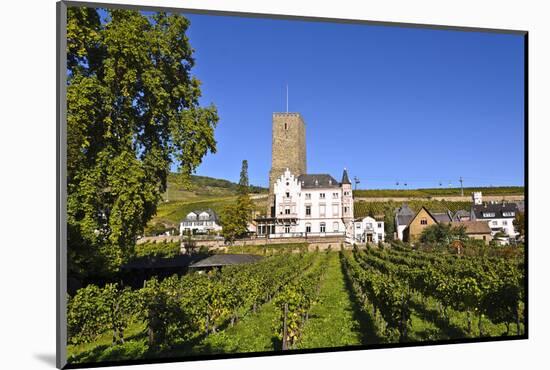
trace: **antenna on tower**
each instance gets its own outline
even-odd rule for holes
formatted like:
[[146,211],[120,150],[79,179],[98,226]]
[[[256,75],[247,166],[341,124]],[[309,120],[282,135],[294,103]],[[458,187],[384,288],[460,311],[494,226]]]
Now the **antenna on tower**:
[[286,111],[288,114],[288,82],[286,85]]
[[355,190],[357,190],[357,184],[361,183],[360,182],[359,178],[358,178],[355,176],[354,175]]

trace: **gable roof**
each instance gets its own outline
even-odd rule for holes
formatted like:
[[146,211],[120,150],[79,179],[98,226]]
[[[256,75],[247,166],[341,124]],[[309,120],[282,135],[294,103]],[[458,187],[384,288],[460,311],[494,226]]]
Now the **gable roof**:
[[303,174],[298,176],[298,180],[301,184],[302,188],[335,188],[340,187],[340,183],[334,179],[331,175],[327,174]]
[[[420,210],[412,217],[407,225],[407,228],[413,220],[416,219],[423,209],[424,210],[425,210],[428,215],[437,223],[439,223],[439,222],[435,216],[434,218],[434,216],[426,207],[422,206]],[[450,219],[449,220],[450,222]]]
[[[488,219],[509,218],[514,217],[518,210],[518,206],[514,203],[487,203],[479,205],[473,205],[472,210],[476,219]],[[504,216],[503,213],[506,212],[514,212],[514,216]],[[494,216],[484,217],[484,213],[494,213]]]
[[451,222],[452,220],[451,215],[448,213],[431,213],[431,216],[439,223],[447,222]]
[[411,222],[410,221],[414,218],[414,215],[398,215],[396,216],[397,224],[398,226],[407,225]]
[[201,221],[213,221],[218,222],[218,215],[211,209],[206,209],[202,210],[194,210],[188,213],[186,217],[181,221],[196,221],[199,219],[192,219],[188,218],[189,213],[193,213],[197,215],[197,217],[202,213],[207,213],[209,217]]
[[489,226],[488,222],[482,221],[463,221],[461,222],[450,222],[451,226],[456,227],[464,227],[466,234],[491,234],[491,229]]
[[470,212],[460,209],[462,210],[457,210],[452,217],[452,221],[460,221],[461,218],[469,218],[471,217]]
[[191,268],[216,267],[231,265],[251,263],[257,262],[264,257],[259,255],[241,254],[216,254],[211,256],[194,263],[189,266]]
[[396,222],[398,226],[408,225],[409,223],[415,215],[413,211],[408,207],[407,203],[403,203],[401,207],[396,211]]

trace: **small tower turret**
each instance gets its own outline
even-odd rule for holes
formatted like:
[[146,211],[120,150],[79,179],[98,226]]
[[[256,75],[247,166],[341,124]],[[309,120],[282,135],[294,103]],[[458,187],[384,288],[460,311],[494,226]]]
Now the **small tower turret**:
[[346,228],[348,234],[353,234],[353,225],[354,209],[352,189],[352,185],[349,179],[346,167],[344,169],[341,182],[342,192],[342,218]]

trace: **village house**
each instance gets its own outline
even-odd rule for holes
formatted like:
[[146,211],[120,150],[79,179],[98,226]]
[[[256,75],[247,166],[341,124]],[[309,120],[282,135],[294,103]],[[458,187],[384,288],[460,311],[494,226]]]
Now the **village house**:
[[452,222],[452,217],[450,212],[445,212],[439,213],[431,212],[423,206],[417,213],[409,222],[407,226],[403,230],[403,240],[409,242],[416,242],[422,233],[425,228],[432,225],[447,222]]
[[193,234],[205,234],[211,232],[218,232],[222,230],[219,220],[218,215],[214,211],[210,209],[204,210],[196,210],[188,213],[185,219],[180,222],[180,228],[179,226],[180,235],[185,235],[189,232]]
[[414,218],[415,214],[408,206],[405,202],[396,212],[395,217],[395,223],[396,231],[397,235],[396,235],[399,240],[404,240],[403,232],[409,224],[412,219]]
[[513,222],[518,212],[518,208],[515,203],[499,202],[488,203],[482,201],[481,193],[474,193],[473,197],[474,201],[471,211],[471,219],[477,221],[482,221],[488,224],[492,232],[493,236],[500,232],[504,233],[511,238],[515,238],[518,234],[515,230]]
[[359,242],[377,243],[385,241],[384,221],[378,221],[371,217],[363,217],[365,218],[354,220],[354,239]]
[[449,224],[453,227],[463,227],[465,232],[466,236],[472,239],[483,240],[487,244],[493,239],[491,230],[487,223],[483,222],[473,221],[464,221],[460,222],[454,221]]

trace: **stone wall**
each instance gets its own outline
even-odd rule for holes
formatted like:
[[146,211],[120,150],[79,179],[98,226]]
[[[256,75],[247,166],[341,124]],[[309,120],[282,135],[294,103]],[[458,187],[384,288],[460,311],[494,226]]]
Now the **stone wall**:
[[[236,246],[255,246],[266,245],[269,247],[275,247],[282,244],[291,244],[308,243],[308,250],[313,251],[318,247],[321,250],[325,250],[330,247],[334,250],[339,250],[341,244],[347,248],[351,248],[351,246],[345,242],[345,238],[342,236],[332,236],[330,237],[316,237],[276,238],[271,239],[261,238],[241,239],[235,241],[233,245]],[[202,241],[194,241],[195,248],[207,247],[211,250],[218,251],[226,251],[231,248],[221,240],[204,240]],[[182,250],[185,250],[185,240],[182,244]]]
[[150,243],[155,242],[165,242],[163,241],[170,242],[179,242],[181,239],[181,237],[177,235],[173,236],[166,236],[162,235],[164,236],[159,236],[143,237],[137,240],[136,244]]

